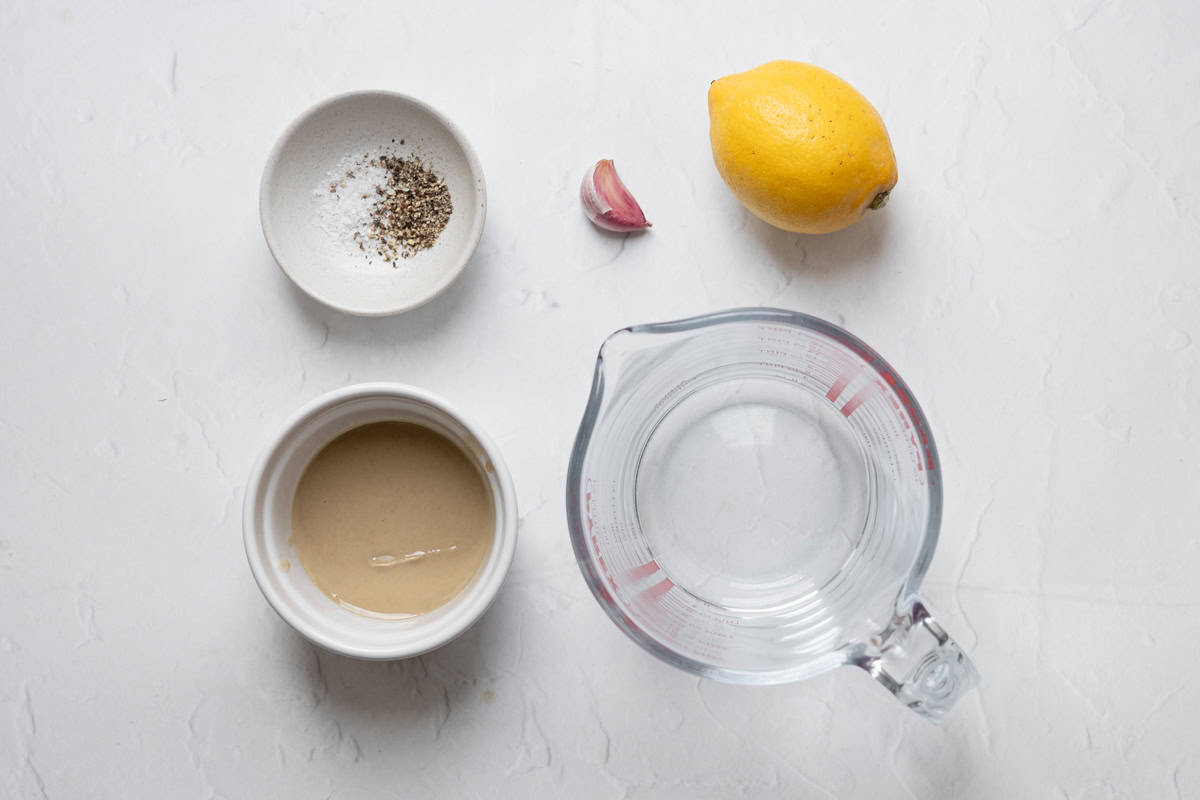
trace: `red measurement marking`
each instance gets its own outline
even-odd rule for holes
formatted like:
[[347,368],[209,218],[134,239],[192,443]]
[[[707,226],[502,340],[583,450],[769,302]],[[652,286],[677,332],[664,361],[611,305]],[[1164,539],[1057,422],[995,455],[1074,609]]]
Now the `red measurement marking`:
[[656,561],[652,560],[630,569],[626,574],[627,579],[635,581],[652,574],[660,569]]
[[858,369],[848,369],[837,378],[827,393],[826,398],[834,403],[857,374]]
[[651,602],[656,601],[664,594],[674,587],[674,583],[669,578],[664,578],[663,580],[643,591],[641,595],[645,600]]
[[876,358],[874,354],[870,352],[862,346],[850,341],[845,341],[840,343],[868,364],[871,364]]
[[844,416],[848,417],[877,390],[873,384],[862,388],[840,409]]

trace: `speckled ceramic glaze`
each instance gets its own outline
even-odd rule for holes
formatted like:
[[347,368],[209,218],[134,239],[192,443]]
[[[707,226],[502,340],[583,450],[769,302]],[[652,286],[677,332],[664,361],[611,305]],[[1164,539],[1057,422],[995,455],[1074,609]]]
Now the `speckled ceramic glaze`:
[[[486,191],[482,169],[474,150],[455,125],[427,104],[402,94],[379,91],[365,91],[340,95],[324,101],[304,113],[285,130],[270,154],[261,180],[260,217],[267,244],[280,267],[303,292],[332,307],[355,315],[378,316],[400,313],[425,303],[447,288],[467,265],[481,237],[486,211]],[[401,156],[415,156],[446,181],[454,208],[451,219],[433,246],[392,264],[377,256],[354,249],[320,223],[321,204],[330,202],[327,191],[332,179],[344,172],[344,159],[379,154],[382,148]]]

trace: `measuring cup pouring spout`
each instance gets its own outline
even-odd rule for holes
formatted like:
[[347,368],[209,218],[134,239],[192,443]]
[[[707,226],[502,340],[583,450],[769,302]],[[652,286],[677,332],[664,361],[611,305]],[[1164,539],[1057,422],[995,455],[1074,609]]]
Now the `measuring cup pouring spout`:
[[602,607],[627,635],[658,658],[695,674],[734,683],[767,684],[803,679],[844,664],[860,666],[915,712],[936,719],[978,681],[974,667],[919,600],[917,592],[936,545],[942,503],[940,467],[929,424],[911,392],[892,367],[862,341],[826,321],[787,310],[748,307],[667,323],[632,326],[610,335],[599,351],[591,392],[571,456],[566,499],[572,544],[585,579]]

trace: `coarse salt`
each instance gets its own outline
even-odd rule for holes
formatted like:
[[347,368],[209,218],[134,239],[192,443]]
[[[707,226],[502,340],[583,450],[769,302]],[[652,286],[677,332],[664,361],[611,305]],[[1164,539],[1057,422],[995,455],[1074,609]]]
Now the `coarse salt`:
[[312,192],[317,202],[318,221],[323,231],[345,254],[359,257],[365,262],[370,262],[374,249],[368,235],[370,231],[371,209],[378,200],[377,187],[387,183],[387,171],[379,165],[360,156],[347,155],[340,160],[336,168],[327,173],[325,182]]

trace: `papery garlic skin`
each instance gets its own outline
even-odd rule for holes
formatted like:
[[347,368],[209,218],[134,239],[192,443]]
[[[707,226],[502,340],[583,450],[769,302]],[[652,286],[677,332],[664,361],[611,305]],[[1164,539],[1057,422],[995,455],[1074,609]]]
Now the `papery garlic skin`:
[[617,175],[613,161],[609,159],[602,159],[588,169],[581,184],[580,195],[584,212],[590,221],[602,228],[616,232],[628,232],[644,229],[651,226],[639,205]]

